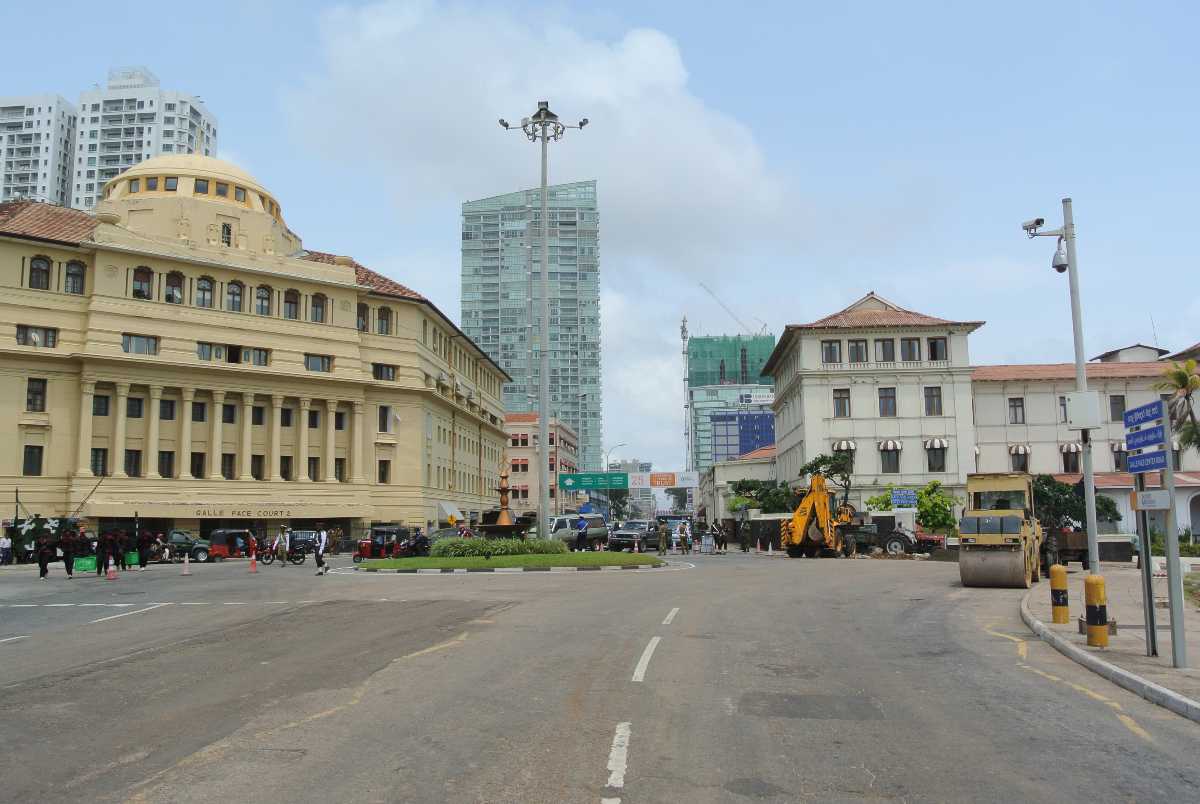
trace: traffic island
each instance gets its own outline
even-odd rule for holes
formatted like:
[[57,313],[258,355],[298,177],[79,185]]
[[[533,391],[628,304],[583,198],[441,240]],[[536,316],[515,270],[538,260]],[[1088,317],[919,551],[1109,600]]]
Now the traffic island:
[[1088,573],[1073,568],[1067,576],[1069,618],[1067,623],[1054,624],[1049,584],[1038,584],[1026,594],[1021,603],[1021,615],[1027,626],[1044,641],[1069,658],[1123,688],[1196,722],[1200,722],[1200,612],[1194,599],[1186,602],[1184,623],[1189,651],[1189,668],[1178,669],[1171,666],[1169,609],[1164,606],[1167,596],[1166,578],[1154,578],[1154,587],[1155,609],[1158,657],[1147,657],[1143,612],[1140,570],[1129,564],[1101,564],[1101,573],[1106,581],[1108,618],[1120,624],[1115,634],[1110,634],[1106,648],[1088,647],[1086,635],[1079,632],[1077,619],[1084,614],[1084,583]]
[[656,568],[666,566],[666,562],[655,556],[607,552],[589,552],[494,556],[490,558],[479,556],[457,557],[420,557],[367,561],[357,567],[361,572],[414,572],[423,571],[442,572],[539,571],[570,570],[631,569]]

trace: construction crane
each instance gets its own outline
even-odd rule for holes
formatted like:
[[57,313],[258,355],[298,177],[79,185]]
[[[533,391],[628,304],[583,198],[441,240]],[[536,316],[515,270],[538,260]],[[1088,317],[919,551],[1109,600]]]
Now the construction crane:
[[[741,328],[744,335],[751,336],[754,334],[751,329],[742,319],[738,317],[730,307],[724,303],[718,295],[709,287],[703,282],[697,283],[728,313]],[[763,325],[759,334],[767,330],[767,324],[760,319],[755,318]]]

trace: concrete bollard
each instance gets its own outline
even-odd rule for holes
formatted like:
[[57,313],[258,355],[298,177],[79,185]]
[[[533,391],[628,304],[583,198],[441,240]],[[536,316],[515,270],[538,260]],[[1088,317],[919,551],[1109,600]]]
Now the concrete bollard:
[[1068,591],[1067,572],[1065,566],[1058,564],[1050,566],[1049,572],[1052,613],[1052,622],[1056,624],[1069,624]]
[[1099,575],[1089,575],[1085,580],[1085,602],[1087,633],[1087,645],[1095,647],[1107,647],[1109,634],[1106,602],[1105,579]]

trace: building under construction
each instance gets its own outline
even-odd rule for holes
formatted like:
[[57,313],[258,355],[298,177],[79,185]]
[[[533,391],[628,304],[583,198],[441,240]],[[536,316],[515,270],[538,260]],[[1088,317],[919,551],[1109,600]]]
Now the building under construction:
[[[688,469],[706,471],[714,461],[714,451],[721,453],[722,460],[751,434],[741,432],[742,428],[761,427],[761,419],[744,414],[771,414],[773,379],[761,376],[761,371],[774,348],[775,335],[686,336],[687,394],[686,429]],[[714,433],[721,444],[714,450]],[[760,433],[755,446],[762,446]]]
[[775,336],[769,335],[752,335],[697,336],[689,338],[687,343],[688,381],[689,388],[719,385],[772,385],[772,378],[759,376],[761,371],[774,348]]

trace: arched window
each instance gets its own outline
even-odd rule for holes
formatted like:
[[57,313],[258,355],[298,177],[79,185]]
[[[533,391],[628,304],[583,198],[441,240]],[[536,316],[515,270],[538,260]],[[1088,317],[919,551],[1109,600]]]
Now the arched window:
[[357,307],[356,325],[358,330],[362,332],[369,332],[369,319],[370,317],[368,305],[360,303]]
[[85,292],[85,266],[82,262],[72,261],[67,263],[64,289],[66,293],[81,295]]
[[183,288],[184,278],[182,274],[178,272],[173,272],[167,275],[165,286],[165,302],[173,304],[183,304]]
[[197,280],[195,304],[199,307],[212,308],[214,304],[214,281],[208,277],[203,277]]
[[298,319],[300,298],[298,291],[293,290],[289,290],[284,293],[283,310],[283,317],[289,319]]
[[29,287],[35,289],[43,289],[48,290],[50,286],[50,281],[51,261],[44,257],[34,257],[30,262],[30,266]]
[[392,314],[390,308],[382,307],[378,310],[377,317],[377,333],[383,335],[389,335],[392,331]]
[[267,316],[271,316],[271,299],[272,291],[270,287],[266,286],[261,286],[256,289],[255,296],[255,312],[260,315]]
[[133,281],[133,297],[137,299],[143,299],[148,300],[152,298],[153,272],[148,267],[140,266],[134,270]]
[[228,311],[242,312],[244,289],[243,284],[237,281],[229,282],[226,294],[226,307]]
[[311,304],[310,317],[312,322],[321,323],[325,323],[326,303],[326,297],[322,294],[315,294],[311,300]]

